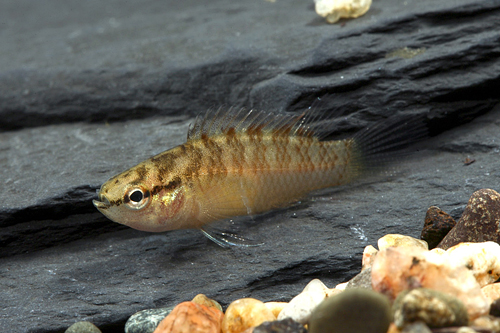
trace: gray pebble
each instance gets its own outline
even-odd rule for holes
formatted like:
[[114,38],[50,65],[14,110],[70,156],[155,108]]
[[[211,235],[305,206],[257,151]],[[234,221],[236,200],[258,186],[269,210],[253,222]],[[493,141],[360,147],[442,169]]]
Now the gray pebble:
[[140,311],[131,316],[127,321],[125,325],[125,333],[151,333],[155,330],[158,325],[173,309],[173,307],[167,307],[169,308],[149,309]]
[[102,333],[101,330],[91,323],[86,321],[83,321],[72,324],[68,329],[66,329],[65,333]]

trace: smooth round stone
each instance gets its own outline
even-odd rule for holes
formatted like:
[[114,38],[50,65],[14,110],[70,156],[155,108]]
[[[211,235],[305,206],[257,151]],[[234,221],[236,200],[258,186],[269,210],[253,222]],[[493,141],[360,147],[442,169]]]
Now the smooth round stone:
[[90,322],[82,321],[83,322],[78,322],[72,325],[67,329],[66,329],[65,333],[102,333],[100,329]]
[[421,233],[421,239],[426,241],[430,249],[435,248],[455,225],[456,225],[456,221],[448,214],[440,209],[441,208],[435,206],[431,206],[427,211],[425,219],[424,226]]
[[386,333],[392,320],[391,306],[389,300],[384,296],[379,293],[365,289],[348,289],[343,292],[327,299],[320,304],[313,312],[309,324],[309,333],[356,333],[360,332],[369,333]]
[[290,318],[302,324],[304,324],[308,322],[312,312],[324,299],[336,293],[341,292],[338,290],[333,290],[329,289],[318,279],[312,279],[307,285],[300,294],[294,297],[281,311],[277,319],[280,320]]
[[127,321],[125,325],[125,333],[151,333],[155,330],[158,325],[173,309],[173,307],[167,307],[169,308],[148,309],[140,311],[131,316]]
[[410,236],[403,235],[397,234],[387,234],[379,239],[377,243],[379,250],[385,249],[389,247],[416,247],[421,248],[428,251],[428,245],[426,241],[414,238]]
[[289,318],[283,320],[270,322],[266,322],[253,329],[253,333],[308,333],[304,326],[297,322]]
[[237,333],[242,332],[249,328],[258,326],[264,322],[277,320],[276,318],[270,309],[261,301],[251,298],[246,298],[233,301],[226,310],[222,324],[222,333]]
[[434,290],[423,288],[419,288],[408,291],[405,291],[400,294],[395,301],[393,306],[394,314],[394,321],[397,327],[401,328],[413,322],[422,321],[428,326],[432,328],[455,326],[466,326],[468,323],[468,317],[467,310],[462,302],[455,297]]

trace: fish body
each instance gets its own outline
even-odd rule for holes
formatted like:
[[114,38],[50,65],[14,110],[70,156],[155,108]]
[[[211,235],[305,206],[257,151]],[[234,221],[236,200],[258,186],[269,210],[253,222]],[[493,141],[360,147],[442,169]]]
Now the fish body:
[[422,124],[402,121],[389,122],[366,129],[352,138],[330,141],[323,140],[316,130],[322,128],[314,124],[315,117],[309,115],[291,116],[252,111],[230,111],[207,112],[204,117],[199,117],[189,131],[187,142],[157,155],[118,175],[113,177],[103,184],[94,203],[98,210],[112,220],[139,230],[157,232],[177,229],[202,228],[215,221],[237,216],[257,214],[288,205],[302,198],[311,191],[347,183],[359,177],[371,167],[383,164],[391,152],[399,150],[423,135]]

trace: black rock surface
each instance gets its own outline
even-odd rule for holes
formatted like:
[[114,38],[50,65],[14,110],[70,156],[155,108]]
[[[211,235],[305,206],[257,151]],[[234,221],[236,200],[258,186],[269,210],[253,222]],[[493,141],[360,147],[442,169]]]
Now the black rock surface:
[[[315,14],[312,1],[217,0],[211,1],[55,1],[5,0],[0,11],[0,174],[4,187],[0,194],[0,326],[11,332],[62,332],[74,322],[88,320],[105,332],[121,332],[128,317],[141,309],[171,306],[203,293],[225,305],[239,297],[253,297],[266,301],[289,301],[314,277],[331,287],[356,275],[360,270],[362,249],[388,232],[419,236],[428,206],[436,205],[458,219],[473,191],[488,187],[500,192],[500,35],[500,1],[457,0],[453,2],[381,0],[374,2],[367,15],[330,26]],[[427,114],[433,137],[415,159],[405,163],[399,174],[340,188],[314,196],[289,209],[265,214],[242,234],[266,243],[260,247],[222,249],[194,230],[152,234],[136,231],[108,221],[90,204],[96,190],[108,177],[185,140],[188,123],[200,111],[223,104],[293,112],[309,107],[318,96],[330,95],[321,107],[325,112],[348,114],[338,130],[351,132],[396,113]],[[476,162],[463,165],[467,156]]]

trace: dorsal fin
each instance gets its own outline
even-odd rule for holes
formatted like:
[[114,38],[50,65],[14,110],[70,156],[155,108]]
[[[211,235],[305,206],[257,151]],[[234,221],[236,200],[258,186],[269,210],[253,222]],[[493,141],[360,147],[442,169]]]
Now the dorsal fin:
[[248,133],[250,134],[260,132],[278,135],[309,137],[319,137],[315,130],[322,128],[321,121],[326,116],[315,111],[315,109],[309,109],[298,115],[261,111],[252,109],[248,110],[244,108],[221,108],[215,109],[210,109],[206,112],[197,116],[194,122],[189,127],[187,141],[202,139],[222,134],[231,135],[238,133]]

